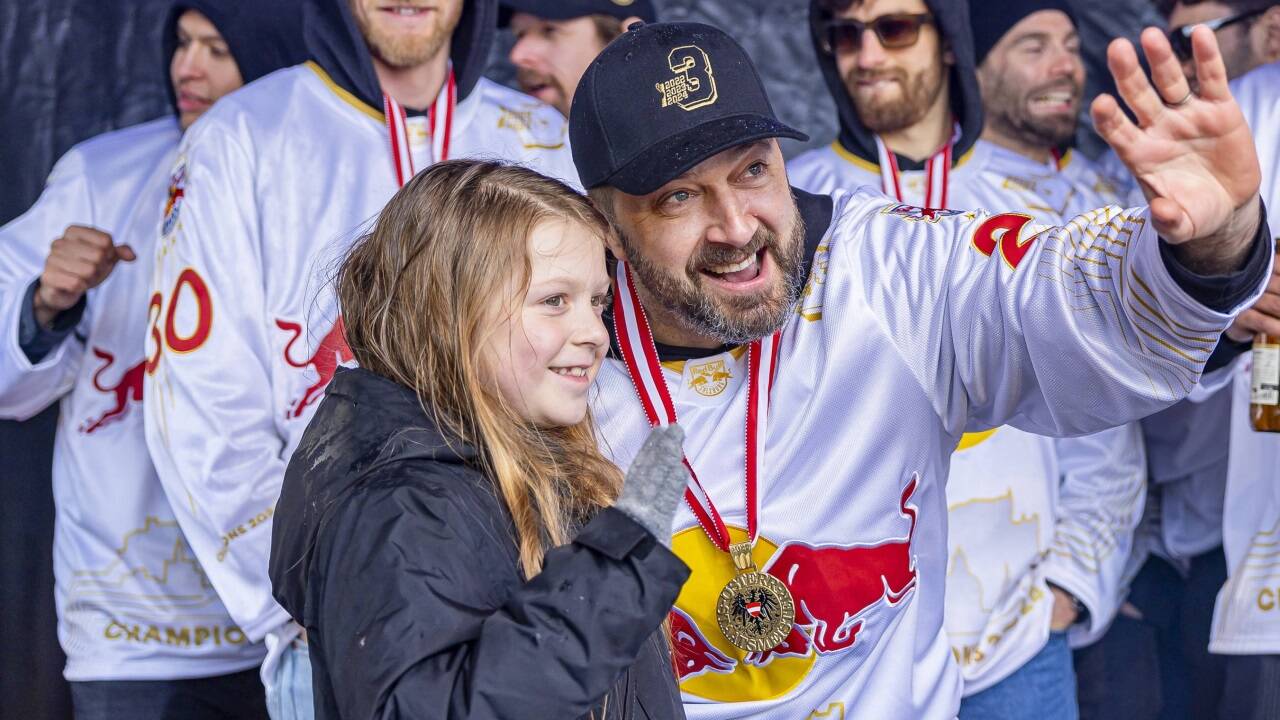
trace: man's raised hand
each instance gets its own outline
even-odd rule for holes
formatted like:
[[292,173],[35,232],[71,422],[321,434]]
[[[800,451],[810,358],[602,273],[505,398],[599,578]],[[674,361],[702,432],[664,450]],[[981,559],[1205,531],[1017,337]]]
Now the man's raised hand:
[[132,262],[137,257],[128,245],[115,246],[112,237],[105,232],[84,226],[70,225],[61,237],[53,241],[33,299],[33,309],[39,325],[47,327],[59,313],[73,307],[88,290],[101,284],[109,275],[119,261]]
[[1137,118],[1136,126],[1122,111],[1114,97],[1104,94],[1096,98],[1091,108],[1095,127],[1137,179],[1149,203],[1155,228],[1166,241],[1178,246],[1179,257],[1198,273],[1215,274],[1235,270],[1243,260],[1258,227],[1260,171],[1252,135],[1239,106],[1229,92],[1225,68],[1213,31],[1198,26],[1191,35],[1198,85],[1194,93],[1164,34],[1155,28],[1145,29],[1140,40],[1151,67],[1152,81],[1148,81],[1139,64],[1134,47],[1125,39],[1114,40],[1108,48],[1108,63],[1120,95]]

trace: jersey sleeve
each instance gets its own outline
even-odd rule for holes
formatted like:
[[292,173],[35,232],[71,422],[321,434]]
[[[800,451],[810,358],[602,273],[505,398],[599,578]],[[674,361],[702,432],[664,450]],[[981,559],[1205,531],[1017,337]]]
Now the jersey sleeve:
[[1146,468],[1141,433],[1135,422],[1091,435],[1056,440],[1055,445],[1061,478],[1054,528],[1048,555],[1043,564],[1045,579],[1068,591],[1089,609],[1089,623],[1072,628],[1070,642],[1077,647],[1094,642],[1109,627],[1122,599],[1122,578],[1132,548],[1134,531],[1141,518],[1146,492]]
[[[21,420],[35,415],[67,393],[72,387],[83,356],[79,343],[72,333],[37,363],[32,363],[21,348],[20,337],[21,319],[29,287],[41,274],[52,243],[72,224],[95,226],[93,195],[84,171],[84,159],[74,148],[57,162],[37,202],[23,214],[0,229],[0,417]],[[88,313],[80,319],[83,326],[87,321]]]
[[[1008,424],[1039,435],[1066,436],[1100,431],[1150,414],[1189,394],[1223,331],[1252,298],[1223,313],[1205,306],[1186,293],[1167,269],[1146,209],[1103,208],[1079,215],[1060,227],[1036,226],[1028,214],[934,211],[874,203],[860,227],[854,269],[867,300],[948,431],[958,437],[964,429]],[[1250,298],[1263,290],[1261,281]]]
[[285,471],[284,440],[274,421],[270,364],[264,314],[264,287],[253,156],[239,142],[233,131],[215,121],[196,125],[185,139],[177,160],[156,258],[155,278],[149,311],[145,413],[147,439],[161,482],[194,552],[234,620],[254,642],[289,618],[274,601],[267,572],[272,516]]

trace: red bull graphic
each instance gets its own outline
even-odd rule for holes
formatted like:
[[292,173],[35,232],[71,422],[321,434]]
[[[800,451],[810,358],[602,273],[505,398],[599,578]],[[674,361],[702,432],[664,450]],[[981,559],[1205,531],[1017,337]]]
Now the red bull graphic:
[[858,618],[864,610],[883,600],[890,605],[896,605],[916,586],[917,574],[910,546],[916,523],[916,508],[908,503],[918,484],[918,478],[913,476],[902,493],[899,510],[911,522],[906,538],[865,546],[811,546],[800,543],[788,543],[777,553],[765,571],[781,580],[791,592],[797,607],[797,624],[809,630],[816,651],[821,654],[840,651],[852,646],[863,624]]
[[[916,561],[911,549],[919,509],[910,502],[919,485],[919,476],[913,473],[900,494],[899,512],[906,524],[902,536],[876,542],[847,545],[813,545],[794,541],[777,546],[761,535],[752,554],[762,571],[775,576],[789,588],[796,605],[796,621],[787,637],[777,647],[758,653],[738,650],[720,633],[714,618],[714,596],[733,573],[732,566],[696,526],[675,535],[672,548],[694,571],[671,615],[672,642],[681,689],[691,695],[724,702],[778,698],[798,686],[820,656],[848,651],[874,627],[873,639],[883,630],[887,619],[871,610],[898,607],[912,596],[918,582]],[[733,542],[746,537],[743,530],[730,526]]]
[[115,362],[115,356],[111,353],[95,346],[91,352],[104,363],[94,374],[92,380],[93,387],[100,392],[110,395],[114,399],[113,407],[95,419],[86,421],[78,428],[81,433],[90,434],[105,426],[121,419],[126,415],[132,403],[141,403],[143,396],[143,386],[146,360],[141,360],[135,365],[125,370],[118,381],[111,385],[102,385],[102,376]]
[[343,319],[339,317],[332,328],[322,338],[311,356],[302,361],[295,361],[292,356],[292,348],[304,332],[301,324],[280,319],[276,319],[276,325],[282,330],[292,335],[284,349],[284,360],[292,367],[300,369],[312,368],[317,373],[317,380],[306,389],[302,397],[296,401],[286,413],[287,418],[298,418],[319,396],[331,380],[338,366],[354,358],[345,341]]
[[707,672],[731,673],[737,662],[710,644],[695,623],[686,613],[674,607],[670,614],[670,629],[672,644],[678,675],[681,679],[697,676]]

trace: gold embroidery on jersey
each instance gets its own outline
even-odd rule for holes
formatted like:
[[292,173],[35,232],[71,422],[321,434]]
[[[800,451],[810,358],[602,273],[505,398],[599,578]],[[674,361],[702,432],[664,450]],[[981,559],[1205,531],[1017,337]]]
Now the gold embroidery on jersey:
[[832,720],[844,720],[846,708],[843,702],[831,702],[824,710],[813,710],[805,720],[815,720],[829,718]]
[[689,384],[691,388],[700,395],[707,397],[714,397],[719,395],[728,387],[728,382],[732,377],[731,371],[722,358],[689,367],[690,380]]
[[797,306],[797,312],[803,319],[813,322],[821,320],[823,314],[822,293],[820,288],[825,282],[829,264],[830,244],[821,244],[816,249],[809,277],[802,291],[800,301]]
[[500,114],[496,124],[497,129],[505,129],[514,131],[520,138],[523,149],[540,149],[551,150],[563,148],[567,134],[567,123],[561,123],[559,131],[559,137],[554,139],[547,137],[540,140],[536,135],[535,128],[539,125],[550,125],[545,122],[540,123],[532,108],[525,110],[520,110],[499,106]]

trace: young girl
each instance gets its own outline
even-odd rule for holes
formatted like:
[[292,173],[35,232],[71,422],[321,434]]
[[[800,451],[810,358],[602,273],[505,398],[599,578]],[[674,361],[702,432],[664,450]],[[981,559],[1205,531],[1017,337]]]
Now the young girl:
[[668,549],[672,517],[686,481],[677,426],[654,431],[626,478],[598,452],[587,407],[588,393],[610,342],[600,316],[610,290],[603,249],[609,226],[582,195],[524,168],[477,161],[449,161],[426,170],[400,190],[345,261],[338,276],[337,293],[348,343],[360,369],[339,369],[289,465],[274,522],[271,574],[277,599],[307,631],[318,718],[683,718],[662,624],[689,571]]

